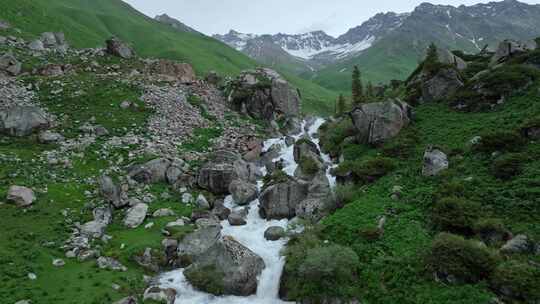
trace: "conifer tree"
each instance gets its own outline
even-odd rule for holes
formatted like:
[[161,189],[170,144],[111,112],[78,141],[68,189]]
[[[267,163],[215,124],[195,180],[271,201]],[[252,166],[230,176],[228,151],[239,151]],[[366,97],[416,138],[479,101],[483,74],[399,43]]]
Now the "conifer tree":
[[428,48],[427,51],[426,58],[424,61],[423,66],[423,70],[428,73],[430,73],[436,70],[437,68],[438,62],[439,64],[438,50],[435,44],[431,43]]
[[340,94],[337,100],[336,110],[336,114],[339,116],[341,115],[345,112],[346,104],[345,99],[343,95],[344,94]]
[[358,66],[354,66],[353,72],[352,75],[352,98],[353,104],[357,105],[363,102],[363,88],[361,78],[361,74],[359,70]]
[[369,98],[374,98],[375,96],[374,88],[370,80],[367,85],[366,92],[366,97]]

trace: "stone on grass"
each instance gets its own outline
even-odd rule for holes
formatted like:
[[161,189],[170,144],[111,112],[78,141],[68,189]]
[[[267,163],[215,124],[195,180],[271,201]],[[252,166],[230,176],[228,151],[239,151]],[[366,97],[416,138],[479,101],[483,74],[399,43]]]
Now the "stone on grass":
[[146,217],[148,209],[148,205],[143,203],[139,203],[128,210],[125,218],[124,219],[124,225],[129,228],[136,228],[141,225]]
[[425,176],[435,176],[449,167],[449,162],[446,154],[440,150],[429,147],[424,155],[424,163],[422,173]]
[[26,187],[13,185],[9,188],[7,196],[7,201],[15,203],[17,206],[22,207],[27,207],[33,204],[33,203],[36,199],[36,197],[32,189]]
[[108,257],[102,257],[104,256],[97,258],[97,264],[100,269],[103,269],[115,271],[120,271],[124,272],[128,269],[118,261],[112,258]]
[[199,208],[204,209],[210,209],[211,206],[207,200],[204,195],[200,194],[199,194],[196,201],[196,204]]
[[65,261],[61,259],[54,259],[52,263],[53,265],[53,266],[57,267],[61,267],[65,265]]

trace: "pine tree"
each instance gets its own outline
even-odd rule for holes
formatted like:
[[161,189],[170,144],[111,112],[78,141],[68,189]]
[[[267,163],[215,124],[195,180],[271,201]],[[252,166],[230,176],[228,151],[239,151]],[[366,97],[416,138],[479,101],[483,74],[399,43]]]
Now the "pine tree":
[[423,65],[423,69],[426,73],[430,73],[435,71],[437,68],[439,62],[438,51],[438,50],[435,44],[431,43],[428,48],[427,51],[426,58],[424,61]]
[[336,113],[339,117],[340,116],[345,112],[346,104],[345,99],[343,95],[344,94],[340,94],[337,101],[336,109]]
[[358,66],[354,66],[353,72],[352,75],[352,98],[353,104],[357,105],[363,102],[363,88],[361,78],[361,74],[359,70]]

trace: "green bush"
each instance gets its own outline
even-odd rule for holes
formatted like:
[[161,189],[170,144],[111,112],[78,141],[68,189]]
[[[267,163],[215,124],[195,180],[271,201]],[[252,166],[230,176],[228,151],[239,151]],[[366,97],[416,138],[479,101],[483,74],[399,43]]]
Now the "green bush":
[[170,237],[182,242],[183,238],[195,230],[195,227],[191,225],[186,225],[184,226],[179,226],[167,227],[163,230],[166,230],[170,235]]
[[448,197],[439,200],[434,206],[431,211],[431,220],[436,230],[445,231],[467,235],[472,234],[474,224],[478,219],[480,208],[478,204],[455,197]]
[[523,166],[527,158],[520,154],[508,154],[497,158],[491,165],[491,174],[497,178],[504,180],[508,180],[516,176],[521,174],[523,171]]
[[346,183],[348,184],[338,184],[335,189],[336,202],[337,202],[338,207],[342,207],[352,202],[355,198],[357,194],[357,186],[351,183]]
[[466,197],[468,190],[464,181],[460,180],[452,180],[450,181],[446,181],[440,184],[437,189],[434,193],[433,197],[435,202],[448,197],[464,198]]
[[459,236],[446,233],[441,233],[434,239],[427,258],[427,263],[430,269],[436,273],[439,278],[451,283],[475,283],[487,279],[498,265],[500,258],[497,254],[480,243],[472,240],[466,240]]
[[302,156],[299,162],[299,166],[304,174],[311,175],[315,175],[321,169],[318,162],[311,157]]
[[282,278],[280,295],[289,300],[311,300],[316,302],[329,297],[345,297],[350,296],[349,291],[356,281],[357,277],[359,263],[359,259],[356,253],[350,248],[333,244],[329,245],[322,243],[313,232],[308,232],[291,240],[285,252],[287,260]]
[[263,177],[263,188],[265,189],[273,185],[286,182],[290,179],[289,175],[282,170],[275,170],[270,174],[268,174]]
[[486,244],[491,245],[497,245],[502,242],[506,240],[510,235],[509,231],[505,227],[503,221],[499,219],[488,218],[486,219],[481,219],[476,222],[473,229],[476,235],[478,235]]
[[224,291],[224,286],[223,282],[225,274],[217,269],[212,265],[201,267],[194,265],[185,270],[184,274],[186,278],[193,286],[199,290],[207,292],[214,295],[223,295]]
[[354,161],[346,161],[342,163],[336,168],[336,172],[340,173],[347,172],[352,172],[356,180],[362,183],[371,183],[382,177],[386,175],[390,172],[395,169],[396,165],[393,159],[384,157],[374,157],[366,159],[361,159]]
[[518,133],[510,131],[495,131],[493,132],[481,134],[481,140],[477,144],[473,146],[473,150],[477,152],[488,153],[497,152],[506,152],[508,151],[513,152],[518,151],[522,149],[525,142],[523,138]]
[[497,267],[490,279],[490,285],[494,291],[501,295],[511,299],[523,301],[526,303],[538,303],[540,300],[540,269],[539,267],[516,261],[509,261],[502,264]]
[[338,157],[341,152],[341,145],[346,138],[356,135],[356,131],[353,124],[351,119],[348,116],[342,119],[335,122],[328,122],[321,126],[319,136],[320,134],[320,145],[323,152],[329,154],[333,157]]
[[406,159],[412,156],[415,152],[415,146],[420,142],[418,135],[413,128],[408,128],[402,132],[398,137],[383,145],[382,150],[382,154],[387,157],[393,157],[401,159]]

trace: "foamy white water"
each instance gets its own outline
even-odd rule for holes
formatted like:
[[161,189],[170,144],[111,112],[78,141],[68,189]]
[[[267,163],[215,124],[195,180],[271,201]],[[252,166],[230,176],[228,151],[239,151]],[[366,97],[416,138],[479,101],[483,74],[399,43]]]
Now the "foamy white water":
[[[269,227],[276,226],[287,228],[289,223],[288,219],[267,221],[259,216],[259,199],[249,203],[249,210],[246,220],[247,224],[242,226],[231,226],[226,219],[220,223],[223,228],[221,232],[223,236],[231,236],[261,257],[264,261],[266,266],[258,279],[258,286],[256,294],[248,297],[228,296],[217,297],[194,289],[188,282],[183,274],[183,268],[163,274],[160,279],[160,283],[163,288],[174,288],[177,292],[176,304],[269,304],[292,303],[281,301],[279,297],[279,284],[285,261],[281,251],[287,242],[287,238],[276,241],[267,241],[264,237],[264,233]],[[292,176],[298,165],[294,160],[293,151],[293,145],[286,147],[285,137],[265,140],[263,151],[267,151],[272,146],[276,144],[281,147],[279,155],[275,160],[284,160],[284,172]],[[319,118],[305,131],[306,121],[302,125],[302,133],[293,136],[296,140],[307,134],[315,144],[319,145],[319,139],[314,137],[320,127],[324,123],[324,119]],[[246,206],[239,206],[233,201],[232,196],[227,196],[224,205],[232,210],[240,210]],[[329,174],[329,167],[327,173],[331,186],[335,186],[335,178]],[[322,155],[324,161],[331,165],[331,158],[327,155]],[[262,181],[258,182],[259,189],[262,189]],[[262,172],[266,174],[265,168],[261,168]]]

